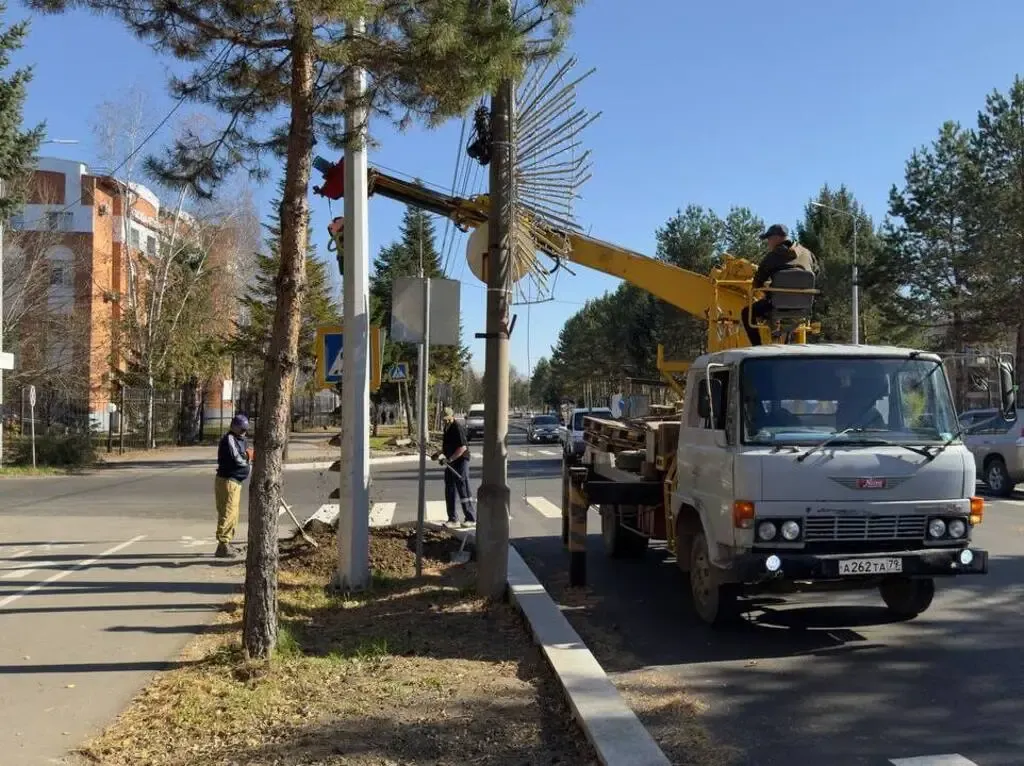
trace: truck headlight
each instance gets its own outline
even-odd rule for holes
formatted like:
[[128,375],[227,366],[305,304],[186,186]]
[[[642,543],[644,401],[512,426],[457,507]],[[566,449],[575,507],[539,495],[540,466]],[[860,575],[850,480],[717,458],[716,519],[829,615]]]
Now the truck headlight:
[[777,529],[775,524],[769,521],[764,521],[759,524],[757,528],[757,536],[760,540],[767,541],[773,539],[777,533]]
[[966,531],[966,525],[964,521],[960,519],[954,519],[949,521],[947,527],[949,535],[954,538],[960,538],[964,536]]
[[942,519],[934,518],[929,521],[928,526],[928,533],[931,538],[941,538],[946,532],[946,524]]
[[795,521],[790,520],[784,522],[781,528],[783,538],[788,541],[793,541],[799,538],[801,531],[799,523]]

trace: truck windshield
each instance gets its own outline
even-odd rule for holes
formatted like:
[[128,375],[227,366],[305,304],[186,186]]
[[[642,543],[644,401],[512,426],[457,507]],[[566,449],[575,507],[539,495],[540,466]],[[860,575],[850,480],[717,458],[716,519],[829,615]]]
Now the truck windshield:
[[930,444],[946,442],[957,430],[958,425],[942,363],[925,359],[834,357],[809,359],[793,358],[758,358],[745,360],[741,366],[741,411],[744,444],[808,444],[849,429],[835,440],[836,444],[881,441],[902,444]]

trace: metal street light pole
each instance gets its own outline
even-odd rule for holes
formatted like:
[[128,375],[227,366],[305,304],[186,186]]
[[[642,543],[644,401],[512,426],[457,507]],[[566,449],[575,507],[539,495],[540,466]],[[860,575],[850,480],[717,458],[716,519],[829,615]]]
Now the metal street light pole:
[[860,322],[859,307],[859,297],[858,244],[859,215],[849,211],[833,207],[816,202],[811,202],[813,206],[849,216],[853,222],[852,280],[852,302],[851,315],[852,325],[851,342],[858,345],[860,341],[859,326]]

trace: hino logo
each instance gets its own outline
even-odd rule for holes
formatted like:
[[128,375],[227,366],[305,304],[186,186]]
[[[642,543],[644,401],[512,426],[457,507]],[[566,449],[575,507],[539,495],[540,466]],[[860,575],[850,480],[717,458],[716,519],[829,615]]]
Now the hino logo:
[[887,485],[887,480],[884,478],[861,478],[857,480],[856,485],[858,489],[884,489]]
[[863,489],[874,490],[881,490],[892,489],[903,483],[909,477],[840,477],[832,476],[832,480],[850,489],[863,490]]

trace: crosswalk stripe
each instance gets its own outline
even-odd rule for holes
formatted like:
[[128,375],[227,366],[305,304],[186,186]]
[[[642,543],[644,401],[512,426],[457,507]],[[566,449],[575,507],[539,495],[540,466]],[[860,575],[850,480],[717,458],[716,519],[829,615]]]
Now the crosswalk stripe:
[[915,757],[894,759],[889,759],[889,762],[895,766],[978,766],[976,763],[958,754],[946,754],[942,755],[922,756]]
[[543,450],[538,450],[539,453],[548,456],[557,456],[559,453],[553,450],[541,449]]
[[446,502],[443,500],[437,500],[433,501],[427,501],[425,505],[425,520],[428,521],[442,522],[447,520],[447,515]]
[[561,518],[562,514],[561,508],[544,497],[536,496],[525,497],[526,503],[542,515],[548,518]]
[[369,519],[370,527],[387,526],[392,523],[397,505],[395,502],[374,502],[370,510]]

